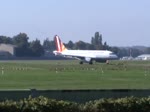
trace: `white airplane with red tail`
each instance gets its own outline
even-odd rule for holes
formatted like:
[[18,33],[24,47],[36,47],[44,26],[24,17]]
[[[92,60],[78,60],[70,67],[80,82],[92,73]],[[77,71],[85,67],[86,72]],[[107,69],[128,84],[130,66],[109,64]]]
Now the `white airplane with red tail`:
[[68,50],[61,41],[59,37],[59,36],[56,35],[54,38],[54,39],[56,46],[57,50],[52,52],[56,55],[59,55],[64,57],[73,58],[80,60],[80,64],[83,64],[83,62],[86,62],[90,64],[93,64],[93,61],[100,62],[107,62],[109,60],[113,60],[118,58],[117,55],[110,51],[106,50]]

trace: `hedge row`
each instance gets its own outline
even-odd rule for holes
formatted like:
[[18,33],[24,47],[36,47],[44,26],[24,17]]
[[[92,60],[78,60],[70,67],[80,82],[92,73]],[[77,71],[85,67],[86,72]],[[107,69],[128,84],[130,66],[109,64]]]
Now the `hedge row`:
[[49,99],[45,97],[41,96],[40,97],[34,98],[29,97],[28,99],[24,99],[19,101],[5,100],[7,101],[0,102],[0,112],[150,112],[150,97],[145,98],[129,97],[117,99],[103,99],[92,101],[90,101],[84,104],[75,103],[75,102],[62,101],[58,101],[53,99]]

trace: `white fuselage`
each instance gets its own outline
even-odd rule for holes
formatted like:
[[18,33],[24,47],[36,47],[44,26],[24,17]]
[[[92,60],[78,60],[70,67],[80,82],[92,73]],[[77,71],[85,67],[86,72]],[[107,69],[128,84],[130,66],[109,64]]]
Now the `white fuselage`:
[[94,60],[99,59],[109,59],[107,60],[112,59],[116,59],[117,57],[113,52],[105,50],[65,50],[65,51],[58,53],[60,52],[55,51],[53,52],[57,55],[61,55],[67,57],[74,57],[78,59],[85,58],[96,59]]
[[62,52],[62,55],[66,55],[70,56],[68,55],[73,56],[79,56],[84,57],[97,58],[106,58],[107,57],[108,58],[110,53],[112,52],[106,51],[100,51],[94,50],[96,51],[88,50],[64,50],[66,51]]

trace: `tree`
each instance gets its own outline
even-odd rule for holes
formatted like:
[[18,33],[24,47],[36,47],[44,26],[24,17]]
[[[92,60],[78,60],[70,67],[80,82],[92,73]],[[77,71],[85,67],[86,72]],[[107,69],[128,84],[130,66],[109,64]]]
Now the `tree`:
[[28,41],[29,37],[26,35],[28,34],[22,33],[19,34],[13,37],[14,44],[18,46],[18,47],[22,47],[27,48],[29,44]]
[[91,39],[91,43],[92,45],[96,45],[95,38],[93,36]]
[[41,44],[40,45],[40,40],[36,39],[36,40],[31,42],[30,44],[30,48],[32,56],[37,57],[42,56],[44,54],[44,50]]
[[53,41],[51,41],[47,38],[48,39],[44,40],[43,45],[44,50],[47,50],[52,51],[56,49],[55,44],[55,42]]
[[13,43],[17,46],[16,51],[16,56],[22,57],[23,56],[28,56],[29,50],[29,45],[28,41],[29,37],[26,35],[28,34],[22,33],[19,34],[13,37]]
[[107,46],[107,42],[104,42],[103,49],[104,50],[109,50],[110,49],[108,45]]
[[66,44],[67,46],[65,47],[72,49],[73,49],[74,45],[74,44],[71,40]]
[[12,38],[5,36],[0,36],[0,45],[2,43],[9,44],[13,44],[13,42]]
[[102,34],[99,34],[99,32],[96,32],[95,35],[95,44],[99,46],[102,46]]
[[87,43],[86,44],[86,49],[89,50],[95,50],[94,45]]
[[132,57],[136,57],[140,55],[141,53],[142,55],[141,51],[135,48],[130,48],[130,54]]
[[96,32],[94,37],[91,38],[91,44],[94,45],[95,49],[98,50],[102,50],[103,48],[102,39],[102,35],[98,33],[100,32]]
[[147,47],[146,52],[145,50],[146,54],[150,54],[150,47]]
[[75,43],[75,49],[80,49],[85,50],[86,48],[86,43],[82,41],[79,41]]
[[120,53],[119,51],[121,50],[117,47],[111,47],[110,50],[116,54],[118,55],[116,56],[120,56],[119,52]]

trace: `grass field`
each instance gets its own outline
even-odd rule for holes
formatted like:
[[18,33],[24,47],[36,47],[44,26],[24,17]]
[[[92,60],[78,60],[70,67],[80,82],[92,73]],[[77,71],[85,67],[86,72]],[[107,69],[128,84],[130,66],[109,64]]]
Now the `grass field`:
[[91,65],[86,64],[80,65],[79,65],[78,61],[69,61],[71,60],[65,61],[55,61],[47,60],[35,61],[27,60],[25,61],[0,61],[0,89],[34,89],[32,88],[39,89],[52,89],[56,90],[61,89],[150,89],[150,62],[148,61],[114,61],[109,64],[102,63],[98,63]]

